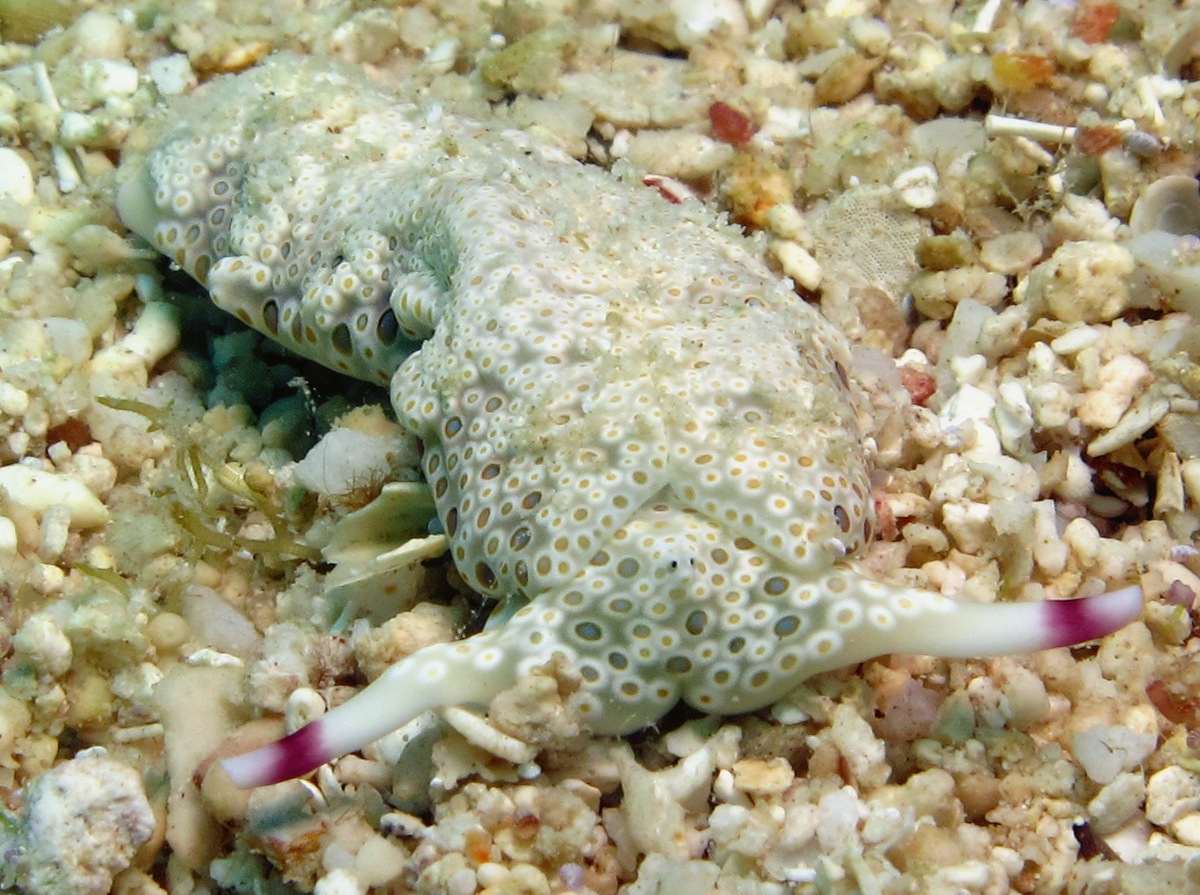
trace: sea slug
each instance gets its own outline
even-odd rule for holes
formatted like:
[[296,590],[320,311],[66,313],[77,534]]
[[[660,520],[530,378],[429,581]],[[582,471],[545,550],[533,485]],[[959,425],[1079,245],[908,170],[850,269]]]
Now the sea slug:
[[894,651],[962,658],[1090,641],[1136,618],[1142,597],[1136,586],[1077,601],[979,605],[869,580],[848,561],[872,537],[873,505],[842,335],[759,261],[746,239],[699,203],[672,204],[637,182],[582,163],[529,136],[417,105],[405,105],[363,77],[319,64],[283,57],[242,75],[219,80],[173,111],[145,160],[126,164],[117,206],[125,223],[206,287],[215,303],[280,343],[335,369],[389,386],[397,418],[423,442],[423,465],[460,574],[483,595],[521,595],[530,601],[504,624],[459,642],[428,647],[393,666],[361,694],[281,741],[224,763],[238,785],[253,786],[293,777],[368,743],[428,708],[485,701],[558,652],[574,664],[583,681],[573,703],[596,732],[620,735],[656,720],[680,699],[706,712],[733,713],[768,705],[809,675]]

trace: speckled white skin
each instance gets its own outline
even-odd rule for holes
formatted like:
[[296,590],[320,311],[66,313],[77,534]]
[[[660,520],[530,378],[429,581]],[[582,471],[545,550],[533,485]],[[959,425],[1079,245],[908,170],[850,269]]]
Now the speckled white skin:
[[118,200],[124,221],[208,287],[215,303],[294,350],[356,376],[390,384],[396,414],[425,444],[423,464],[460,573],[483,594],[524,594],[532,601],[503,626],[458,643],[428,648],[397,664],[362,694],[280,743],[225,763],[238,784],[256,785],[292,776],[366,743],[429,707],[486,700],[557,651],[573,660],[584,679],[576,704],[599,733],[625,733],[657,719],[680,698],[705,711],[736,712],[767,705],[808,675],[889,652],[980,655],[1093,639],[1137,617],[1141,598],[1135,588],[1073,604],[1070,615],[1038,605],[964,606],[934,594],[867,581],[843,561],[871,537],[872,503],[839,333],[758,262],[738,235],[698,205],[672,206],[653,191],[575,161],[521,134],[405,105],[345,73],[286,58],[220,83],[173,118],[145,164],[128,177]]

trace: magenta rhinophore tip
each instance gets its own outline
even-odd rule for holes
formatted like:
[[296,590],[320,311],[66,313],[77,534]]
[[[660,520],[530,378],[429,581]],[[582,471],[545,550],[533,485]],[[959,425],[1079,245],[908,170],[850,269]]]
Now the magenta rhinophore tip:
[[1120,629],[1138,618],[1143,608],[1143,596],[1140,586],[1131,586],[1097,596],[1071,600],[1048,601],[1042,604],[1045,629],[1045,648],[1071,645],[1100,638]]

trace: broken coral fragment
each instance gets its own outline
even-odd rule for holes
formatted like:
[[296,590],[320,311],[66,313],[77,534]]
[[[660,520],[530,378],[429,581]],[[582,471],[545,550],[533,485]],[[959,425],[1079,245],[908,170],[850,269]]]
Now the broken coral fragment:
[[4,499],[39,517],[54,508],[64,507],[69,515],[71,528],[86,529],[103,525],[108,521],[109,513],[103,503],[80,481],[67,475],[20,464],[0,467],[0,492]]
[[130,866],[138,849],[151,838],[157,823],[148,800],[140,772],[108,756],[102,747],[83,751],[35,779],[26,794],[14,850],[5,849],[5,854],[16,861],[16,878],[20,891],[35,895],[103,895],[111,890],[115,876]]
[[1034,316],[1047,316],[1063,322],[1105,323],[1117,318],[1129,308],[1132,298],[1129,279],[1134,269],[1134,259],[1127,247],[1106,241],[1082,240],[1063,243],[1050,258],[1038,264],[1018,286],[1014,293],[1016,300],[1027,305]]

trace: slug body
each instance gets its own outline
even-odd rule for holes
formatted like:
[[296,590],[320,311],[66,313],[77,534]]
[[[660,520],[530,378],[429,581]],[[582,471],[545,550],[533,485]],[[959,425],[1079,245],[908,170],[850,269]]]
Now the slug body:
[[428,647],[399,662],[358,696],[279,742],[224,763],[236,782],[246,787],[286,779],[370,742],[426,709],[485,701],[560,652],[582,676],[575,705],[596,732],[622,734],[654,721],[680,699],[706,712],[734,713],[766,706],[809,675],[894,651],[965,657],[1052,647],[1100,637],[1138,616],[1142,598],[1136,587],[1069,603],[976,605],[865,579],[846,562],[872,535],[873,506],[846,368],[844,338],[751,254],[746,240],[698,204],[671,205],[654,191],[578,162],[524,134],[401,104],[363,79],[296,60],[282,59],[210,86],[171,121],[144,163],[127,176],[117,204],[125,222],[208,288],[215,303],[282,344],[335,369],[390,386],[396,416],[424,443],[423,465],[460,574],[480,593],[529,599],[505,624],[459,642]]

